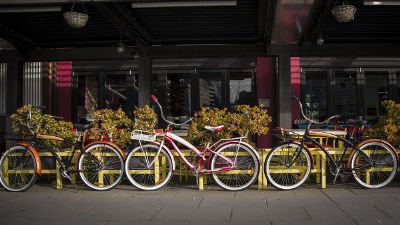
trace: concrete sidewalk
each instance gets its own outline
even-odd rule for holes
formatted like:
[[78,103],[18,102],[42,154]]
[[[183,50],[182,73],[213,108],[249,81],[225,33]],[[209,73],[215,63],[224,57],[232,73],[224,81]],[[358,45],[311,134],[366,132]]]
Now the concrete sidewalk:
[[47,185],[42,186],[36,185],[28,191],[23,193],[11,193],[0,190],[0,225],[7,225],[39,225],[49,224],[53,225],[82,224],[130,225],[135,224],[147,225],[166,224],[176,225],[225,224],[241,224],[245,225],[260,224],[267,225],[296,224],[335,225],[400,224],[400,184],[395,182],[387,188],[376,190],[361,189],[351,184],[330,185],[326,190],[322,190],[315,186],[306,186],[293,191],[278,191],[272,188],[265,191],[258,191],[255,186],[248,190],[237,192],[223,191],[216,187],[210,185],[206,191],[200,192],[193,186],[179,186],[167,187],[160,191],[148,192],[138,191],[127,185],[120,185],[116,189],[106,192],[89,191],[80,186],[76,189],[72,186],[68,186],[62,190],[57,190]]

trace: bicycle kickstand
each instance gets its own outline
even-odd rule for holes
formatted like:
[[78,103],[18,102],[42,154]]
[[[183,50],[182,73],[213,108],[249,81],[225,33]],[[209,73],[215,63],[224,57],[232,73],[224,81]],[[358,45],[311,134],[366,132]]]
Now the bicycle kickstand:
[[336,171],[335,176],[333,182],[333,184],[335,184],[340,171],[340,168],[336,168]]

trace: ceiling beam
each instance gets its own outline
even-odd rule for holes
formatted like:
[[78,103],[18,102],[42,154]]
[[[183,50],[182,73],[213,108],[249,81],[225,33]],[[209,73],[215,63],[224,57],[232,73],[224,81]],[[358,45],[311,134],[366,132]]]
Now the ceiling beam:
[[319,29],[323,19],[331,12],[331,9],[334,2],[334,0],[330,0],[320,1],[316,0],[313,5],[309,13],[307,21],[300,38],[298,42],[299,45],[301,45],[313,38],[314,38],[314,36],[318,35]]
[[142,46],[149,46],[151,40],[150,36],[142,26],[135,20],[133,16],[126,11],[120,4],[116,3],[112,4],[96,3],[94,4],[96,9],[112,22],[115,26],[119,29],[131,40]]
[[326,56],[339,57],[400,57],[400,45],[394,44],[325,44],[321,46],[314,44],[305,45],[289,44],[274,44],[267,47],[267,55],[272,56],[285,55],[305,57],[322,57]]
[[[0,2],[0,6],[5,5],[46,5],[65,4],[71,4],[72,2],[72,0],[1,0]],[[90,2],[132,2],[132,0],[81,0],[81,2],[85,3],[85,2],[89,3]]]

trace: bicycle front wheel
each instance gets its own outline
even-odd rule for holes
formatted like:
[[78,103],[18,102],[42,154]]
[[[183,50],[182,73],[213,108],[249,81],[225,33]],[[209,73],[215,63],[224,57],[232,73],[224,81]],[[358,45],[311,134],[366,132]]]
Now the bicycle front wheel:
[[123,169],[124,163],[123,157],[119,151],[113,147],[107,144],[100,143],[92,145],[86,149],[85,148],[78,161],[78,168],[80,177],[83,182],[89,187],[95,190],[102,191],[109,190],[119,184],[123,176]]
[[211,164],[211,170],[214,171],[212,175],[216,183],[224,189],[232,191],[236,191],[244,189],[253,184],[257,177],[259,172],[259,161],[257,156],[255,152],[246,146],[241,144],[234,143],[230,144],[227,144],[216,150],[216,154],[213,156]]
[[356,181],[362,186],[366,188],[380,188],[390,183],[394,178],[396,173],[397,167],[397,159],[396,154],[393,149],[384,143],[377,141],[372,141],[364,144],[359,147],[359,151],[356,151],[353,155],[351,159],[351,167],[352,173]]
[[311,169],[311,159],[309,154],[307,150],[302,146],[297,144],[292,143],[288,143],[279,146],[271,150],[267,156],[266,161],[264,165],[264,172],[269,182],[276,188],[283,190],[291,190],[296,188],[303,184],[309,176]]
[[[172,160],[170,156],[164,148],[160,149],[160,145],[151,144],[147,144],[134,148],[128,155],[125,164],[125,172],[128,178],[132,185],[139,189],[149,191],[156,190],[162,187],[168,183],[172,176],[173,172]],[[161,151],[158,153],[159,149]]]
[[37,166],[35,158],[32,152],[26,149],[26,147],[20,146],[14,146],[6,151],[3,155],[0,160],[0,185],[8,191],[14,192],[18,192],[25,191],[32,187],[35,182],[37,178],[36,170]]

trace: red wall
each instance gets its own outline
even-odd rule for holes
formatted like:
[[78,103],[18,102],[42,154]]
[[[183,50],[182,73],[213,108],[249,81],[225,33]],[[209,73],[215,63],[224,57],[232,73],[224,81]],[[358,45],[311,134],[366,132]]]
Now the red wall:
[[[274,107],[275,107],[273,99],[274,99],[274,94],[275,90],[274,89],[275,85],[274,78],[274,62],[273,57],[258,57],[256,67],[256,75],[257,95],[257,99],[270,99],[270,107],[267,108],[269,116],[272,116]],[[263,148],[268,147],[269,149],[272,145],[273,138],[272,131],[273,128],[272,123],[268,126],[270,130],[267,136],[258,136],[258,147]],[[272,118],[273,120],[276,118]]]
[[62,116],[66,121],[71,121],[72,119],[72,114],[71,110],[72,102],[72,62],[70,61],[66,61],[62,62],[57,62],[57,72],[58,70],[57,79],[57,114],[58,116]]

